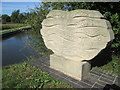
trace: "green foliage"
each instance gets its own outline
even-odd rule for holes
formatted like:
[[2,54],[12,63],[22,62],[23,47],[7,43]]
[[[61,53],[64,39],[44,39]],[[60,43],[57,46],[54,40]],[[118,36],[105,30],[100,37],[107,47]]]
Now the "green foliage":
[[14,12],[13,10],[11,17],[11,21],[14,23],[19,23],[19,18],[18,18],[20,11],[21,10],[15,10]]
[[25,15],[22,13],[21,13],[18,15],[19,23],[24,23],[26,19]]
[[8,22],[12,21],[11,20],[10,16],[7,15],[7,14],[3,14],[5,15],[2,15],[2,23],[5,24]]
[[29,13],[20,13],[20,10],[16,10],[12,12],[11,16],[9,16],[6,14],[2,15],[2,22],[3,24],[10,23],[25,23],[26,20],[29,15]]
[[36,33],[40,33],[40,30],[42,26],[41,25],[41,24],[44,18],[45,20],[46,16],[50,10],[48,8],[50,7],[45,4],[39,7],[34,8],[36,9],[31,9],[31,12],[27,20],[26,21],[27,24],[31,25],[34,30]]
[[120,53],[120,13],[117,13],[113,14],[110,12],[105,12],[104,16],[107,18],[105,19],[107,19],[111,22],[112,28],[114,32],[115,36],[115,38],[112,45],[112,49],[114,53],[119,55]]

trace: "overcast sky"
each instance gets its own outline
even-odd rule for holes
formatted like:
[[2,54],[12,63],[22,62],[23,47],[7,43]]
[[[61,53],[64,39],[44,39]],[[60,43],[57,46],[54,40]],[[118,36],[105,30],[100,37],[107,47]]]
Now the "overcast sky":
[[29,8],[32,9],[36,7],[34,6],[38,6],[42,3],[38,2],[2,2],[2,14],[6,14],[10,16],[11,14],[14,10],[18,10],[19,8],[20,12],[20,13],[25,12],[29,12]]

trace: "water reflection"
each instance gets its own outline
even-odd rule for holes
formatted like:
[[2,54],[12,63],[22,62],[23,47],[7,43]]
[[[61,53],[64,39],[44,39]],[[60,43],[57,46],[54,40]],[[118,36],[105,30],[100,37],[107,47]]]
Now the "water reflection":
[[[0,43],[2,43],[2,62],[2,66],[13,64],[22,62],[28,59],[26,59],[26,58],[32,55],[36,57],[37,57],[39,56],[35,50],[36,49],[32,47],[29,43],[29,42],[33,42],[34,41],[29,39],[34,39],[35,42],[35,40],[39,41],[39,38],[38,39],[36,35],[35,34],[36,37],[33,36],[35,35],[32,35],[33,33],[32,34],[29,30],[28,32],[22,32],[5,38],[3,38],[2,42],[0,40]],[[37,36],[39,37],[39,35]]]

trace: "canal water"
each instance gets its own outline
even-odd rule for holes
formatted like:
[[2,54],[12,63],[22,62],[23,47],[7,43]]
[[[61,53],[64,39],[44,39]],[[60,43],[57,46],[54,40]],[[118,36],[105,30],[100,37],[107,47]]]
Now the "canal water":
[[32,41],[36,41],[38,42],[40,41],[39,38],[36,37],[36,35],[32,35],[34,34],[30,31],[26,31],[28,32],[23,32],[7,37],[3,38],[1,42],[0,40],[0,43],[2,43],[2,66],[3,66],[19,63],[27,60],[27,57],[31,56],[38,57],[39,57],[38,53],[36,52],[36,48],[31,46],[31,44],[29,44],[34,42]]

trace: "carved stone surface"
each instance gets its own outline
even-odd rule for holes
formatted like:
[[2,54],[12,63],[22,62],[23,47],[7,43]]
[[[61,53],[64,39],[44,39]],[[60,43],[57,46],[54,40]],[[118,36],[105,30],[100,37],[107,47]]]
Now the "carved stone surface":
[[45,20],[43,20],[42,24],[42,28],[41,33],[46,46],[54,52],[54,54],[52,55],[50,55],[50,67],[59,71],[63,72],[63,73],[80,80],[88,77],[91,67],[90,61],[88,63],[87,60],[92,60],[94,58],[104,49],[105,49],[108,43],[109,42],[114,39],[114,36],[111,25],[109,22],[110,21],[105,20],[100,12],[92,10],[76,10],[68,12],[69,11],[54,10],[52,11],[50,11]]
[[114,35],[112,30],[111,25],[108,20],[103,19],[103,15],[98,11],[90,10],[81,10],[67,11],[57,10],[53,10],[47,15],[46,19],[43,20],[42,24],[42,28],[41,33],[42,35],[46,46],[53,51],[56,55],[63,56],[63,57],[77,61],[87,60],[91,60],[93,58],[102,50],[107,46],[107,43],[114,39]]

